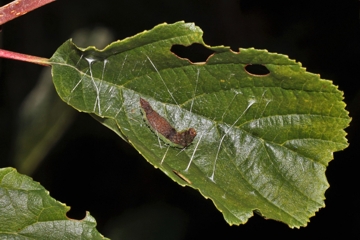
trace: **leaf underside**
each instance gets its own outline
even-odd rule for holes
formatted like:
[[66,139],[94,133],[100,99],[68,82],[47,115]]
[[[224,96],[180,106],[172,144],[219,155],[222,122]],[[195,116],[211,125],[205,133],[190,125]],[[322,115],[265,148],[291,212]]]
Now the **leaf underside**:
[[48,192],[38,183],[33,181],[30,177],[17,173],[15,169],[11,168],[2,168],[0,172],[0,239],[55,239],[106,239],[95,229],[96,223],[94,218],[87,213],[85,218],[81,220],[74,220],[66,217],[66,213],[70,208],[50,197]]
[[[329,187],[324,172],[334,153],[347,147],[344,129],[350,122],[343,100],[343,94],[331,81],[320,79],[319,75],[308,72],[298,63],[284,55],[253,49],[240,49],[239,54],[226,47],[211,47],[204,44],[201,29],[191,23],[178,22],[174,24],[161,24],[151,30],[111,44],[101,51],[92,47],[80,49],[69,40],[62,45],[51,58],[53,79],[57,91],[62,99],[77,110],[89,113],[135,147],[154,167],[160,169],[177,183],[198,189],[204,197],[211,199],[229,224],[244,224],[256,209],[265,217],[281,221],[292,227],[306,226],[309,219],[319,208],[324,207],[324,192]],[[140,107],[140,97],[149,102],[153,109],[179,131],[193,127],[198,134],[191,144],[183,149],[167,145],[145,122]],[[201,44],[215,52],[205,63],[193,63],[177,56],[169,50],[175,44],[187,46],[195,43]],[[268,69],[269,74],[259,75],[249,73],[245,67],[251,64],[260,64]]]

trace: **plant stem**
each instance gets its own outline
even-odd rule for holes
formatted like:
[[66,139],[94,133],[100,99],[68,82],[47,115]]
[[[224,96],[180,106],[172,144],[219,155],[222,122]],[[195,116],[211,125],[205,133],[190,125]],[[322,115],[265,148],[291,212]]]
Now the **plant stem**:
[[32,0],[16,0],[14,1],[1,7],[0,8],[0,25],[2,25],[7,22],[18,17],[23,15],[35,9],[52,2],[56,0],[36,0],[38,1]]
[[0,49],[0,58],[5,58],[22,61],[33,63],[45,66],[50,66],[50,64],[49,59],[40,57],[23,54]]

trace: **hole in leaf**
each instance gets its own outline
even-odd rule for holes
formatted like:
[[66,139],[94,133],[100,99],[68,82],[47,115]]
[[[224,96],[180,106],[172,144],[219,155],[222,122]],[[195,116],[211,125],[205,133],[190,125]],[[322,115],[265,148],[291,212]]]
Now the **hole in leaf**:
[[245,65],[245,69],[249,74],[259,76],[264,76],[269,74],[270,72],[266,67],[260,64],[250,64],[246,66]]
[[192,62],[192,63],[201,62],[206,62],[206,60],[215,52],[205,47],[201,44],[193,43],[195,44],[193,44],[189,46],[177,45],[173,45],[171,49],[171,52],[181,58],[185,58]]
[[188,184],[192,184],[190,180],[189,180],[184,176],[180,173],[174,170],[172,171],[180,178],[184,181],[188,183]]
[[259,211],[261,210],[255,209],[253,212],[260,216],[263,216],[261,212]]
[[86,216],[86,212],[83,210],[77,210],[73,208],[75,207],[71,207],[69,211],[66,214],[67,217],[71,219],[77,220],[81,220],[85,218]]

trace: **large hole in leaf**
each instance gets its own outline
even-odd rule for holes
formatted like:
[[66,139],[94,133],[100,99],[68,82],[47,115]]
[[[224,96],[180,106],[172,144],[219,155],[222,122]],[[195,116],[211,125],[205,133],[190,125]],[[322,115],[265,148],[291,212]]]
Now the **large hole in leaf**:
[[189,59],[190,61],[194,63],[199,62],[205,62],[208,58],[208,57],[214,53],[215,52],[207,48],[200,44],[195,43],[191,45],[186,47],[187,46],[179,45],[173,45],[170,51],[179,57]]
[[249,74],[257,76],[264,76],[269,74],[270,72],[266,67],[260,64],[250,64],[246,66],[245,65],[245,69]]

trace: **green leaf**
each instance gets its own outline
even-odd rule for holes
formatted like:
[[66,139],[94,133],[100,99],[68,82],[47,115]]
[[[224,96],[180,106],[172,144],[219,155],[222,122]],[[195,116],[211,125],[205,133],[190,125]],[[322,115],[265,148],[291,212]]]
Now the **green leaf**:
[[[334,153],[347,147],[344,129],[350,122],[343,100],[343,95],[331,81],[320,79],[319,75],[309,73],[298,63],[286,56],[255,49],[241,49],[239,54],[226,47],[210,47],[203,43],[201,30],[192,23],[178,22],[174,24],[163,24],[130,38],[115,42],[100,51],[92,47],[84,49],[78,48],[69,40],[62,45],[51,58],[53,79],[57,92],[64,101],[80,111],[90,113],[104,124],[130,143],[152,164],[182,186],[187,185],[199,190],[204,197],[211,199],[229,224],[243,224],[257,211],[267,218],[281,221],[292,227],[305,226],[318,209],[324,206],[324,192],[329,187],[324,172]],[[141,111],[140,98],[147,100],[153,109],[178,132],[194,127],[197,135],[191,144],[183,149],[166,144],[156,130],[148,126]],[[173,44],[188,45],[199,43],[215,52],[205,63],[192,63],[173,54],[170,50]],[[265,66],[271,72],[266,75],[251,74],[244,68],[251,63]]]
[[66,217],[66,213],[70,208],[50,197],[48,192],[38,183],[33,181],[30,177],[17,173],[15,169],[11,168],[2,168],[0,172],[0,239],[81,239],[106,239],[95,229],[96,223],[95,219],[87,213],[86,217],[82,220],[73,220]]

